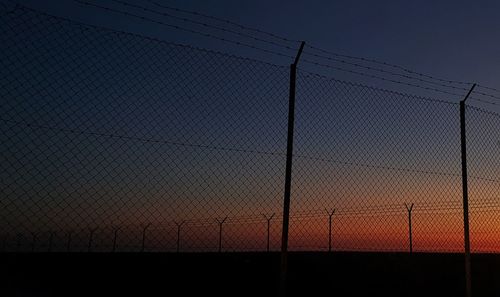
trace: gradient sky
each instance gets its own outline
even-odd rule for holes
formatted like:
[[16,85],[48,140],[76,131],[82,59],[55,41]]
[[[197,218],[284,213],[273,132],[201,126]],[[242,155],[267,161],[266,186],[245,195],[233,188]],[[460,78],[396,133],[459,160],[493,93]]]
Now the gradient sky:
[[[402,65],[417,71],[455,80],[472,81],[500,88],[500,42],[497,35],[500,30],[500,19],[498,15],[500,5],[499,1],[354,1],[350,0],[330,1],[273,1],[263,0],[243,1],[221,0],[215,1],[185,0],[183,1],[162,1],[167,5],[200,12],[219,17],[295,39],[302,40],[322,48],[345,54],[374,58]],[[185,33],[181,33],[162,27],[139,24],[121,16],[110,14],[66,0],[39,1],[33,0],[19,0],[19,2],[56,14],[94,23],[148,34],[168,40],[188,38]],[[98,1],[103,4],[114,5],[109,1]],[[147,1],[130,1],[140,4],[147,4]],[[196,45],[207,41],[196,40]],[[211,47],[221,46],[215,43]]]
[[[4,98],[24,98],[5,102],[9,120],[94,132],[179,141],[196,144],[277,152],[279,157],[166,146],[48,131],[35,131],[11,124],[2,126],[3,148],[8,157],[3,173],[9,181],[8,193],[13,205],[25,203],[31,211],[40,207],[39,218],[33,216],[30,223],[42,228],[53,227],[49,221],[59,215],[73,221],[84,210],[82,224],[111,218],[116,223],[137,222],[145,218],[159,223],[172,218],[238,215],[244,210],[260,217],[262,212],[280,212],[284,162],[288,68],[263,65],[255,62],[241,63],[235,59],[154,43],[144,46],[133,37],[115,38],[91,30],[78,39],[68,39],[82,33],[76,27],[55,25],[56,32],[44,43],[45,33],[28,21],[20,22],[36,33],[8,31],[9,56],[21,55],[35,67],[17,67],[14,62],[0,71],[12,80],[1,89]],[[435,176],[417,172],[392,171],[296,158],[292,193],[294,210],[322,209],[333,201],[337,207],[352,208],[381,204],[399,204],[403,201],[426,202],[460,201],[458,106],[442,103],[429,103],[407,96],[314,77],[299,76],[295,154],[304,156],[337,159],[354,163],[442,172],[445,176]],[[286,1],[275,2],[263,1],[169,1],[165,4],[228,19],[341,53],[367,57],[402,65],[414,70],[454,80],[473,81],[500,88],[500,43],[494,34],[500,30],[500,22],[495,13],[500,7],[497,3],[424,2]],[[29,6],[71,19],[166,40],[268,61],[287,66],[290,61],[254,53],[234,46],[141,22],[69,1],[19,1]],[[496,138],[498,117],[484,123],[482,115],[470,120],[478,140],[470,148],[480,158],[471,172],[481,177],[497,178]],[[401,215],[385,222],[373,217],[362,221],[346,219],[353,228],[337,230],[345,233],[345,243],[372,240],[363,235],[381,233],[397,247],[404,239],[405,213],[401,206]],[[299,241],[311,234],[325,233],[318,220],[293,230]],[[471,186],[480,198],[495,199],[499,185]],[[443,228],[454,229],[454,241],[460,236],[460,221],[442,216]],[[28,46],[13,42],[14,38],[40,40]],[[382,232],[384,224],[402,231],[396,235]]]

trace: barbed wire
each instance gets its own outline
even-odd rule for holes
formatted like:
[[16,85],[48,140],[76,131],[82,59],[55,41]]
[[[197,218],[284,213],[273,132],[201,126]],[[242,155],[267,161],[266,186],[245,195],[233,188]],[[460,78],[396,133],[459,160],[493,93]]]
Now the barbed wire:
[[457,105],[456,102],[440,99],[429,97],[423,97],[425,96],[411,94],[398,91],[387,89],[380,87],[360,83],[351,81],[343,80],[328,76],[309,71],[308,70],[300,69],[301,73],[305,73],[304,77],[316,78],[320,78],[324,79],[328,81],[342,83],[351,86],[364,88],[368,88],[374,90],[405,97],[422,101],[426,101],[430,102],[447,104],[452,105]]
[[225,19],[204,14],[197,12],[177,8],[163,4],[160,4],[159,2],[151,0],[146,0],[146,1],[155,5],[161,8],[189,14],[214,20],[231,25],[232,25],[245,30],[266,35],[282,41],[293,43],[300,43],[300,40],[295,40],[262,30],[245,26],[235,22]]
[[323,53],[328,54],[339,57],[354,59],[377,64],[390,67],[404,71],[408,73],[413,74],[435,80],[447,83],[454,84],[466,85],[470,85],[473,83],[468,82],[453,80],[444,79],[425,74],[414,71],[399,65],[389,63],[381,61],[374,59],[367,58],[341,54],[330,51],[325,50],[321,48],[313,46],[309,44],[305,46]]
[[239,46],[245,47],[259,51],[269,54],[294,59],[294,57],[290,55],[285,54],[275,51],[258,47],[244,42],[237,41],[207,33],[187,28],[177,25],[170,24],[165,22],[152,19],[144,16],[138,15],[125,11],[96,4],[91,2],[80,0],[72,0],[80,3],[84,5],[90,6],[107,11],[118,14],[139,19],[145,21],[153,23],[186,32],[221,41],[233,44]]
[[331,69],[337,70],[370,78],[389,82],[408,86],[426,90],[427,91],[432,91],[445,94],[459,97],[463,97],[463,94],[459,94],[455,93],[434,88],[424,86],[416,84],[400,81],[379,76],[365,73],[331,65],[312,61],[304,59],[302,59],[302,62],[326,68]]
[[[360,60],[360,61],[373,63],[404,71],[404,72],[415,75],[450,84],[457,84],[471,86],[473,82],[466,82],[462,81],[445,79],[411,70],[402,66],[370,58],[360,57],[342,54],[326,50],[306,43],[306,47],[320,52],[338,57]],[[262,30],[248,27],[226,19],[219,18],[204,14],[161,4],[156,1],[150,0],[146,1],[160,7],[166,9],[189,14],[219,21],[231,25],[235,26],[241,29],[247,30],[267,35],[286,42],[300,43],[300,40],[294,40]],[[500,92],[498,89],[478,84],[477,86],[483,88],[495,91]],[[306,51],[304,54],[309,54],[317,57],[321,56],[316,54],[311,54]],[[322,57],[329,59],[326,55]],[[468,90],[464,88],[460,88],[458,89]],[[426,82],[425,80],[420,80]]]
[[[293,56],[280,53],[261,48],[248,44],[216,36],[211,34],[185,28],[179,26],[157,21],[141,16],[99,5],[83,0],[72,0],[78,3],[99,8],[137,18],[147,21],[168,26],[175,29],[181,30],[226,42],[232,43],[240,46],[247,47],[270,54],[276,55],[293,59]],[[306,44],[306,47],[336,57],[340,57],[378,64],[400,70],[420,77],[424,77],[446,83],[452,84],[471,85],[472,83],[468,82],[444,79],[414,71],[401,66],[373,59],[342,54],[337,53]],[[141,9],[145,11],[184,21],[198,24],[207,27],[228,32],[257,41],[263,42],[289,50],[296,51],[296,49],[291,47],[243,33],[232,30],[185,18],[176,16],[166,13],[156,11],[140,5],[130,3],[120,0],[111,0],[112,1],[130,7]],[[298,43],[302,41],[289,39],[263,30],[248,27],[228,20],[170,6],[164,5],[152,0],[146,0],[150,3],[162,8],[219,21],[242,29],[259,33],[278,39],[282,41]],[[406,78],[443,87],[461,90],[468,90],[464,88],[445,85],[419,78],[393,72],[378,68],[363,65],[312,53],[305,52],[304,54],[337,62],[348,65]],[[488,93],[480,92],[476,90],[475,93],[481,95],[500,100],[500,96],[496,96]],[[478,84],[478,87],[494,91],[500,92],[498,89]],[[499,105],[496,103],[480,99],[473,99],[479,102],[494,105]],[[434,88],[428,88],[425,90],[440,92]],[[346,69],[332,68],[341,71],[346,71]],[[451,95],[458,95],[448,92],[441,92]],[[384,80],[394,82],[388,78]],[[316,66],[321,66],[319,62]],[[408,86],[416,87],[412,84]],[[355,72],[350,72],[356,74]]]
[[337,62],[343,64],[374,71],[395,76],[403,77],[404,78],[419,81],[425,83],[432,84],[437,86],[459,90],[468,91],[467,88],[452,86],[434,82],[420,78],[411,76],[390,71],[375,67],[368,66],[357,63],[349,62],[341,59],[333,58],[316,54],[312,54],[304,51],[304,55],[312,56],[313,57],[325,59],[329,61]]
[[493,91],[498,92],[500,93],[500,90],[496,88],[491,87],[479,84],[477,84],[477,87]]
[[[295,52],[297,49],[270,41],[239,32],[207,24],[208,23],[199,22],[155,11],[140,5],[131,4],[121,0],[110,0],[112,1],[126,6],[140,9],[152,13],[170,17],[184,21],[223,31],[228,32],[257,41],[263,42]],[[316,54],[304,52],[305,55],[310,55],[315,57],[329,60],[356,67],[405,78],[435,85],[437,86],[467,91],[468,89],[460,87],[451,86],[438,83],[419,78],[393,72],[378,68],[363,65]],[[237,41],[233,41],[226,38],[219,37],[211,34],[184,28],[175,25],[160,23],[164,25],[172,26],[176,29],[182,30],[187,29],[190,33],[199,34],[206,34],[203,36],[223,41],[228,42],[272,54],[293,59],[293,56],[280,53],[260,48],[256,46]],[[142,16],[130,14],[107,7],[99,6],[89,2],[81,0],[73,0],[77,2],[112,11],[113,12],[124,14],[152,22],[158,23],[159,22]],[[419,88],[423,88],[427,90],[444,93],[452,95],[458,95],[456,94],[439,90],[435,88],[427,88],[423,86],[419,86]],[[500,100],[500,97],[476,91],[477,94]],[[415,84],[406,84],[415,87]],[[393,80],[387,79],[387,81],[394,82]],[[304,60],[305,62],[310,63],[310,61]],[[317,66],[321,66],[318,62]],[[483,102],[489,102],[483,100]]]
[[177,43],[157,38],[134,33],[125,31],[121,31],[116,29],[98,25],[90,24],[59,16],[57,16],[44,12],[19,4],[18,3],[18,8],[23,10],[28,11],[42,15],[55,20],[63,20],[69,24],[73,24],[84,27],[89,28],[105,31],[109,33],[126,35],[140,38],[144,40],[152,41],[157,42],[163,44],[172,45],[185,48],[207,53],[211,53],[230,58],[238,59],[244,61],[249,61],[256,62],[271,66],[285,69],[287,67],[282,65],[271,63],[267,61],[258,60],[258,59],[241,56],[223,52],[215,50],[198,47],[192,45],[184,44]]
[[[371,62],[377,64],[387,66],[401,70],[418,76],[436,80],[444,83],[466,85],[470,86],[474,83],[468,82],[449,80],[443,79],[410,70],[401,66],[372,59],[347,55],[340,54],[327,51],[309,45],[309,48],[315,49],[325,53],[328,53],[336,57],[340,57],[354,59],[367,62]],[[430,81],[385,70],[378,68],[363,65],[356,63],[351,63],[344,60],[333,58],[326,56],[304,52],[305,55],[309,55],[315,57],[337,62],[344,64],[376,71],[419,81],[443,87],[446,87],[459,90],[463,90],[467,91],[468,89],[460,87],[446,85]],[[477,94],[500,100],[500,96],[497,96],[476,90],[474,93]],[[477,84],[481,88],[495,91],[500,92],[498,89]],[[497,104],[482,100],[483,102],[492,104],[497,105]],[[308,47],[308,44],[305,45]]]
[[[177,16],[166,13],[156,11],[140,5],[134,4],[129,3],[121,0],[109,0],[114,2],[128,7],[140,9],[146,12],[163,16],[186,22],[195,24],[200,25],[206,28],[209,28],[229,33],[254,40],[272,45],[278,47],[293,51],[295,54],[299,47],[293,48],[287,45],[283,45],[276,42],[271,41],[267,40],[247,34],[239,32],[233,30],[220,27],[206,23]],[[82,2],[79,0],[73,0],[80,3]]]

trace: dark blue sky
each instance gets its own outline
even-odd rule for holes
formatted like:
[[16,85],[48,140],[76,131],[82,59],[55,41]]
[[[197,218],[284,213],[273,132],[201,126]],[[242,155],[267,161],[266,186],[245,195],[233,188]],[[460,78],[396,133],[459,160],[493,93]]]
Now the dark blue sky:
[[[500,45],[498,38],[500,23],[498,16],[500,5],[499,1],[300,1],[270,1],[266,0],[240,1],[223,0],[215,1],[190,0],[178,1],[159,1],[163,3],[180,8],[202,12],[211,15],[224,18],[295,39],[304,40],[311,44],[340,53],[375,58],[405,66],[418,71],[457,80],[474,81],[495,87],[500,87]],[[21,3],[53,13],[97,24],[116,27],[130,31],[137,31],[169,40],[178,39],[179,32],[158,26],[145,25],[130,19],[115,15],[90,7],[84,7],[76,2],[57,0],[48,1],[20,0]],[[103,5],[116,5],[109,1],[98,1]],[[146,5],[148,1],[128,1]],[[184,32],[180,38],[188,38]],[[204,42],[195,40],[198,45]]]

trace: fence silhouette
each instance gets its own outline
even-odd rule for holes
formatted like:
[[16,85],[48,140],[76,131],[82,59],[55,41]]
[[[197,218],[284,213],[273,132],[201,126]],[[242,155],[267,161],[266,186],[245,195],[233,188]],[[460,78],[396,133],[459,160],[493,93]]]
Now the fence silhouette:
[[[277,251],[281,245],[287,136],[289,85],[289,68],[260,61],[83,24],[17,6],[0,12],[0,74],[0,130],[1,168],[0,231],[3,251],[29,252],[68,251],[108,252]],[[308,70],[300,64],[297,71],[296,86],[295,127],[290,203],[289,250],[346,251],[462,252],[464,247],[459,103],[455,101],[418,95],[406,91],[331,78]],[[471,248],[473,252],[500,252],[499,114],[467,104],[466,111]],[[464,95],[471,86],[419,76],[419,83],[431,83],[446,96]],[[470,99],[495,104],[495,90],[479,86]],[[310,64],[322,57],[306,46],[302,62]]]

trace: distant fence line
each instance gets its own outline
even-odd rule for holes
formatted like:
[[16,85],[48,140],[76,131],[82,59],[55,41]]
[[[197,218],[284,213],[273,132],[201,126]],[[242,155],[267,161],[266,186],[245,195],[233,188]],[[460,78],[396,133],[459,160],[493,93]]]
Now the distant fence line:
[[[182,233],[184,227],[189,232],[200,228],[206,230],[219,228],[218,218],[211,218],[158,222],[156,225],[148,222],[141,225],[120,225],[90,226],[81,229],[61,230],[49,230],[20,234],[2,235],[2,251],[28,252],[32,251],[43,252],[87,252],[91,251],[108,252],[128,251],[182,252],[217,251],[217,247],[181,247],[181,240],[182,235],[189,239],[189,234]],[[339,229],[336,225],[337,217],[357,217],[361,219],[365,217],[400,217],[400,223],[404,225],[399,230],[399,246],[393,243],[393,251],[422,252],[433,251],[428,247],[416,244],[418,248],[414,250],[414,243],[408,243],[409,236],[413,236],[415,231],[411,226],[407,231],[409,220],[403,220],[408,215],[433,215],[455,213],[460,212],[463,207],[459,204],[451,202],[443,205],[414,205],[410,210],[404,205],[384,205],[376,207],[361,209],[320,209],[296,214],[290,217],[291,222],[297,222],[314,220],[323,222],[324,226],[319,233],[324,233],[323,243],[306,247],[310,249],[337,251],[350,250],[344,246],[337,246],[338,236],[331,230],[326,234],[327,226],[334,229]],[[272,225],[276,234],[270,235],[270,229],[261,233],[262,238],[273,238],[272,251],[279,251],[278,237],[282,220],[282,214],[264,214],[254,217],[227,217],[222,225],[232,225],[244,229],[249,225]],[[492,211],[500,211],[500,205],[470,205],[472,212],[477,213]],[[249,250],[266,251],[268,242],[262,242],[261,248],[254,246]],[[96,233],[102,237],[97,247],[92,240]],[[461,251],[461,245],[455,246],[448,247],[448,251]],[[147,244],[141,246],[141,234],[141,230],[143,238],[147,238]],[[178,238],[164,236],[177,232]],[[80,237],[80,244],[74,244],[75,237]],[[499,252],[495,249],[490,250],[482,250],[482,252]],[[225,251],[233,251],[235,247],[226,247]],[[85,245],[81,242],[86,236],[88,241]],[[305,247],[291,245],[293,248],[300,249]],[[148,237],[146,231],[155,235]],[[123,237],[127,238],[127,242],[123,242]],[[421,229],[417,232],[428,232]]]

